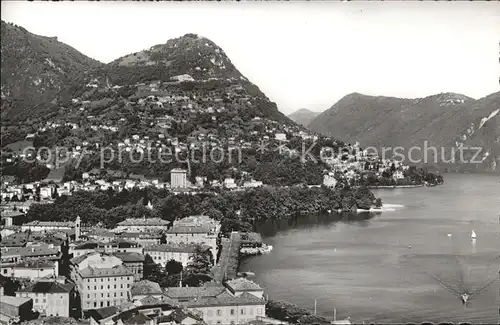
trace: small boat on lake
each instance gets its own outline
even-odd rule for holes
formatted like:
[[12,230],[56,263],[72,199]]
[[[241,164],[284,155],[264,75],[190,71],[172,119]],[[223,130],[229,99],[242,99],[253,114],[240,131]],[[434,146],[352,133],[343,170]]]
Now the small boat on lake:
[[477,235],[474,230],[472,230],[470,238],[471,236],[472,239],[476,239],[477,237]]
[[466,305],[469,299],[469,295],[466,293],[463,294],[462,293],[460,297],[464,305]]

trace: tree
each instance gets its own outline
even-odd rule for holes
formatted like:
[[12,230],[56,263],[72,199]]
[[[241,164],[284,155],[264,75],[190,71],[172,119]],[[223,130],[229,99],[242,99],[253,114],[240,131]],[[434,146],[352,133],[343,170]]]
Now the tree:
[[7,278],[7,279],[4,284],[4,295],[9,296],[15,296],[16,291],[18,291],[21,287],[21,285],[19,281],[14,280],[11,278]]
[[174,274],[180,274],[183,270],[183,268],[182,263],[179,262],[173,259],[172,259],[168,261],[165,266],[165,270],[169,275]]
[[211,276],[209,275],[211,266],[210,259],[210,251],[200,246],[197,246],[190,262],[187,266],[183,282],[188,285],[197,287],[201,285],[205,282],[212,280]]
[[151,280],[157,278],[162,275],[158,273],[160,272],[160,271],[157,264],[153,261],[152,257],[148,254],[145,255],[144,268],[144,278],[151,281],[155,282],[157,281]]

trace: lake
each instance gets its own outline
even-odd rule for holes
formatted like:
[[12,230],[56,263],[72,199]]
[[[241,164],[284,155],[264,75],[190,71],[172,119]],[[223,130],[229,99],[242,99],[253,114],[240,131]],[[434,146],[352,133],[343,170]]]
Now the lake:
[[[270,254],[253,257],[243,260],[239,270],[256,272],[255,281],[264,287],[270,299],[288,301],[312,310],[316,298],[318,315],[333,316],[336,307],[338,320],[349,316],[354,322],[446,322],[498,323],[500,303],[500,257],[500,176],[465,174],[445,174],[445,185],[423,188],[374,190],[375,195],[382,198],[385,205],[392,204],[393,210],[370,216],[348,214],[315,215],[260,225],[258,230],[263,236],[265,243],[275,247]],[[465,307],[457,293],[464,292],[475,293]],[[477,241],[469,238],[473,229],[477,234]],[[487,283],[495,281],[482,290]]]

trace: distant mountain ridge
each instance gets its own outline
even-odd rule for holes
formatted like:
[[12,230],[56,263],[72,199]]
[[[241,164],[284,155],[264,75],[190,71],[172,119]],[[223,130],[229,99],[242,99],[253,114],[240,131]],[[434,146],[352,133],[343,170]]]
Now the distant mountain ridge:
[[307,127],[312,120],[317,116],[321,113],[320,112],[316,112],[309,110],[305,108],[301,108],[288,115],[289,118],[298,124],[302,125],[306,127]]
[[57,103],[57,95],[78,76],[83,75],[87,71],[103,66],[103,64],[84,55],[68,45],[58,41],[56,37],[48,37],[36,35],[19,26],[1,21],[1,79],[2,119],[24,119],[32,113],[43,114],[48,110],[55,108],[52,104]]
[[[115,86],[122,87],[155,81],[168,82],[178,76],[191,78],[194,82],[207,82],[214,90],[232,83],[241,85],[244,91],[254,98],[248,103],[251,108],[249,114],[291,124],[296,124],[279,111],[277,107],[262,91],[239,72],[221,48],[208,39],[194,34],[188,34],[168,41],[164,44],[155,45],[146,50],[121,57],[108,64],[104,64],[90,58],[54,38],[35,35],[21,27],[2,22],[2,118],[10,124],[30,118],[37,119],[53,116],[70,104],[73,98],[89,93],[89,87],[103,90]],[[20,74],[22,68],[24,73]]]
[[[500,123],[498,111],[500,107],[500,91],[484,98],[476,100],[464,95],[452,93],[443,93],[422,98],[411,99],[377,96],[369,96],[357,93],[349,94],[341,99],[329,109],[318,116],[310,123],[309,129],[329,136],[340,137],[349,142],[359,141],[363,147],[372,146],[379,148],[401,146],[407,149],[414,147],[423,147],[424,141],[430,146],[439,147],[438,156],[450,157],[453,147],[457,156],[458,146],[471,147],[481,146],[483,149],[479,157],[482,163],[434,164],[436,158],[433,154],[426,159],[427,164],[458,171],[477,171],[500,172],[499,160]],[[439,151],[444,147],[444,155]],[[416,159],[420,156],[415,153]]]

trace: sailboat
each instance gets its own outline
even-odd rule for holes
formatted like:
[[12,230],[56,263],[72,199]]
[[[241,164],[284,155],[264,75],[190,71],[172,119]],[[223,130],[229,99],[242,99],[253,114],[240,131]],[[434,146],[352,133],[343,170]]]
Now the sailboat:
[[477,236],[474,230],[472,230],[471,234],[471,238],[474,239],[478,238],[477,237]]

